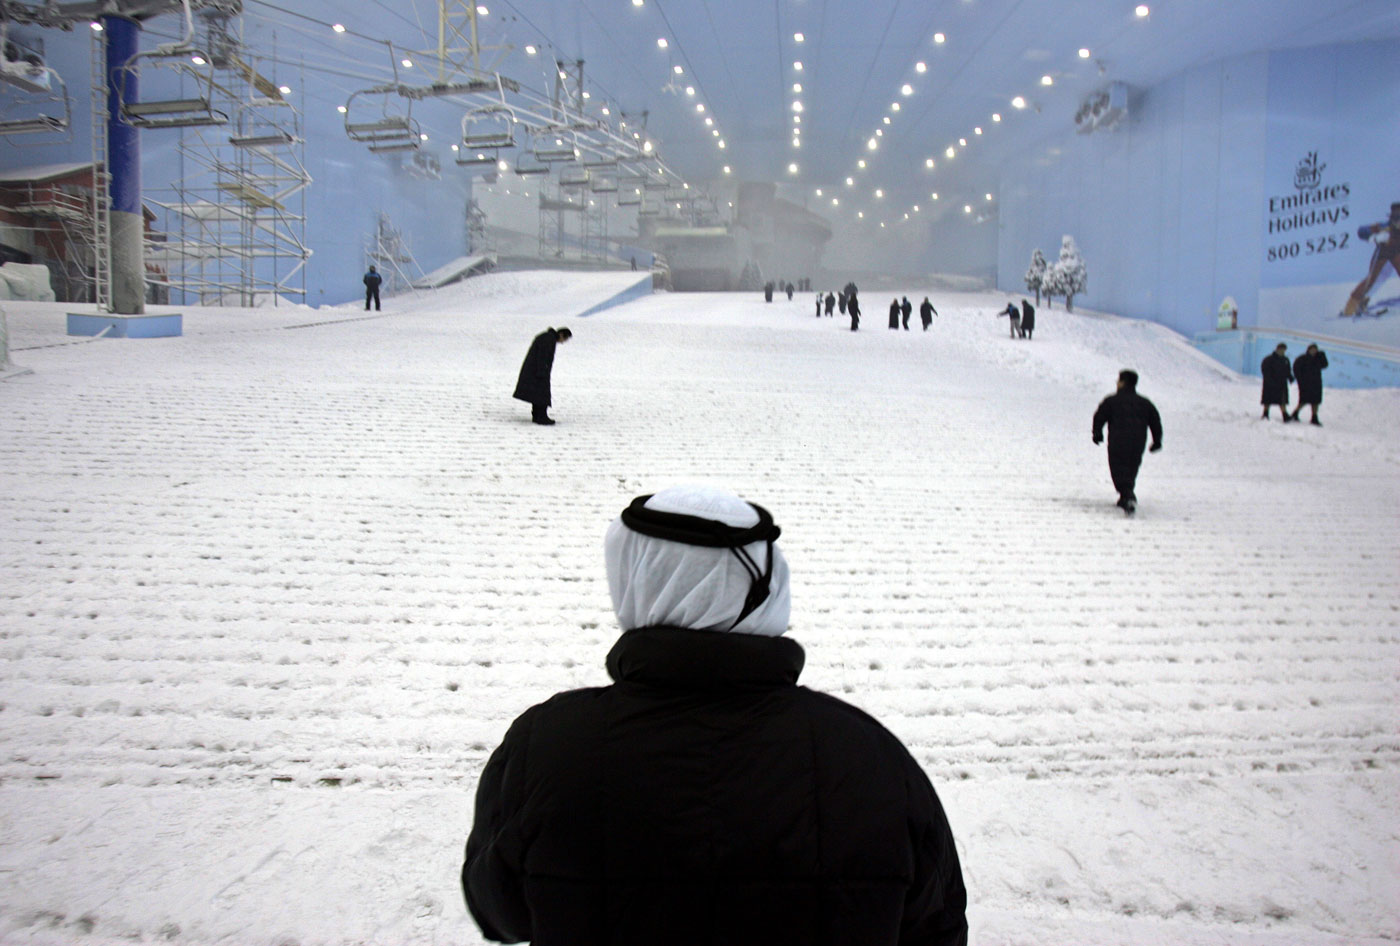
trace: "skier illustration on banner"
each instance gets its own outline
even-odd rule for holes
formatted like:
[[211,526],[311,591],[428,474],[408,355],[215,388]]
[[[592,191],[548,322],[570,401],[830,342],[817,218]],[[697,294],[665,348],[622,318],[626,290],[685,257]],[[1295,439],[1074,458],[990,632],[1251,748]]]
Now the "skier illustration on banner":
[[1374,240],[1375,247],[1366,275],[1353,290],[1341,313],[1341,317],[1379,316],[1393,308],[1400,307],[1400,291],[1388,298],[1371,301],[1369,294],[1381,277],[1388,263],[1393,275],[1400,276],[1400,201],[1390,204],[1389,220],[1361,226],[1357,232],[1361,240]]

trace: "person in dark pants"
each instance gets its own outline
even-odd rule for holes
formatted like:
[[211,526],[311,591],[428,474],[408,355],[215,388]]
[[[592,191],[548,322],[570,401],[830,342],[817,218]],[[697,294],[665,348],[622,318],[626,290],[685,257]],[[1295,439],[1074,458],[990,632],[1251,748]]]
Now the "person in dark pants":
[[1152,439],[1151,453],[1162,449],[1162,431],[1159,413],[1152,402],[1136,393],[1138,376],[1134,371],[1125,369],[1119,373],[1116,393],[1103,400],[1094,414],[1092,433],[1093,444],[1103,443],[1103,427],[1108,426],[1108,455],[1112,482],[1119,495],[1118,505],[1126,515],[1133,515],[1136,508],[1135,483],[1149,431]]
[[841,314],[846,314],[847,310],[847,296],[844,290],[838,295],[837,299],[838,309]]
[[1287,407],[1289,396],[1289,385],[1294,379],[1290,363],[1286,355],[1286,344],[1279,342],[1274,352],[1264,358],[1260,367],[1262,379],[1261,402],[1263,409],[1261,419],[1269,418],[1270,406],[1276,404],[1280,406],[1282,419],[1285,423],[1291,420]]
[[1304,354],[1299,356],[1293,363],[1293,372],[1298,388],[1298,405],[1292,415],[1292,420],[1298,421],[1300,412],[1304,404],[1311,407],[1311,424],[1321,426],[1317,413],[1322,397],[1322,370],[1328,367],[1327,355],[1314,343],[1309,344]]
[[835,296],[829,291],[825,296],[824,302],[825,310],[825,315],[828,317],[833,317],[833,311],[837,301]]
[[912,305],[906,296],[903,296],[900,306],[902,321],[902,326],[905,331],[909,331],[909,322],[912,311]]
[[534,338],[522,364],[513,397],[532,404],[532,422],[543,425],[552,425],[556,422],[547,416],[547,410],[551,405],[551,371],[557,344],[568,341],[573,335],[568,328],[557,329],[550,327]]
[[888,328],[894,330],[898,330],[901,311],[898,298],[892,300],[889,309],[889,319]]
[[789,567],[776,540],[782,532],[767,511],[721,488],[684,485],[634,499],[606,531],[604,549],[609,591],[622,633],[605,660],[612,684],[561,692],[516,718],[480,774],[461,876],[466,905],[487,940],[551,946],[812,946],[963,946],[967,943],[966,890],[950,823],[929,777],[896,736],[867,713],[832,696],[797,684],[806,654],[786,633],[791,608]]
[[1022,312],[1020,326],[1021,337],[1027,339],[1031,339],[1035,325],[1035,308],[1030,304],[1028,300],[1023,299],[1021,305]]
[[786,294],[789,301],[791,301],[793,297],[795,289],[794,285],[790,282],[788,282],[785,287]]
[[372,300],[375,311],[380,311],[380,286],[382,282],[382,277],[377,271],[375,266],[371,265],[363,278],[366,293],[365,304],[365,310],[369,311]]
[[857,331],[859,326],[860,316],[860,311],[857,296],[852,295],[847,299],[846,306],[846,310],[850,317],[851,323],[851,331]]
[[927,296],[920,305],[920,313],[922,325],[926,332],[931,325],[933,317],[937,315],[936,310],[931,303]]

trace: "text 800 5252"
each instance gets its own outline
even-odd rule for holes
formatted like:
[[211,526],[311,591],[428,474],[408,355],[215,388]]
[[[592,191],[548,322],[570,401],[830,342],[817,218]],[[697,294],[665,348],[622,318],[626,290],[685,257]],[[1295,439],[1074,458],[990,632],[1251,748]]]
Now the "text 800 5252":
[[1271,262],[1305,256],[1309,256],[1344,249],[1348,244],[1350,233],[1343,232],[1270,246],[1267,251],[1267,260]]

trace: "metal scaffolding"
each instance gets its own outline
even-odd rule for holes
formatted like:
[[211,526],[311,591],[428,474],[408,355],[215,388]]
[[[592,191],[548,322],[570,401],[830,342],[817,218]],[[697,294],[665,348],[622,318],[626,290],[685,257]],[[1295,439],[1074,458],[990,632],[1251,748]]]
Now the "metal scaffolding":
[[147,281],[166,287],[177,302],[247,307],[305,300],[305,265],[312,253],[305,241],[305,192],[312,180],[305,168],[300,114],[268,79],[257,73],[223,13],[206,14],[206,36],[202,45],[214,75],[206,88],[214,90],[208,107],[231,117],[227,126],[194,123],[179,126],[181,175],[167,192],[148,192],[147,202],[164,210],[164,239],[146,241]]
[[425,275],[414,259],[410,248],[401,230],[393,225],[388,215],[382,212],[378,215],[375,233],[366,250],[366,263],[375,265],[383,279],[383,289],[387,294],[408,290],[417,294],[414,285]]

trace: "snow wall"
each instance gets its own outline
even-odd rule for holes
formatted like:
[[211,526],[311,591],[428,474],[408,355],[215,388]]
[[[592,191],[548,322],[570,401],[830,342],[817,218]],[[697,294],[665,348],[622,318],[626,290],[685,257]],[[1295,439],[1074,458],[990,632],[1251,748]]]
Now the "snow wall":
[[[1400,40],[1389,40],[1248,54],[1189,70],[1153,88],[1132,91],[1128,120],[1112,131],[1080,135],[1067,120],[1064,134],[1017,155],[1001,169],[997,284],[1002,290],[1024,293],[1023,275],[1037,246],[1052,260],[1064,234],[1074,235],[1088,264],[1088,288],[1075,305],[1158,321],[1188,336],[1214,329],[1216,308],[1227,294],[1240,301],[1240,327],[1279,328],[1400,350],[1400,305],[1372,318],[1338,319],[1350,290],[1365,275],[1375,245],[1357,237],[1357,227],[1384,219],[1390,203],[1400,199],[1393,171],[1400,163],[1400,137],[1394,133],[1395,114],[1400,114]],[[1400,279],[1388,269],[1370,294],[1376,299],[1400,295]]]

